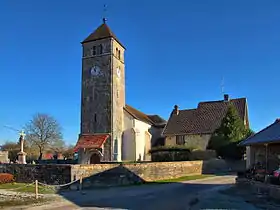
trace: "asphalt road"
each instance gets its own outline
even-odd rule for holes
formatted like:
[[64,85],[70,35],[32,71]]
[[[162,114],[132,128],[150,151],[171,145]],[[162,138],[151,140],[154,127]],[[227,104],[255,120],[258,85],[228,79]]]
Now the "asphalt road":
[[[40,207],[34,207],[34,210],[41,210],[45,209],[52,210],[57,209],[70,210],[87,209],[91,210],[104,209],[115,209],[152,210],[159,209],[163,210],[172,209],[172,210],[191,209],[188,207],[194,205],[199,194],[209,191],[208,193],[212,193],[219,189],[228,187],[235,182],[235,176],[231,176],[222,176],[209,178],[201,180],[197,180],[178,183],[153,185],[122,187],[108,189],[84,191],[83,193],[77,192],[72,192],[61,194],[64,200],[60,202],[50,203],[49,205]],[[33,210],[33,208],[29,208],[27,209]]]

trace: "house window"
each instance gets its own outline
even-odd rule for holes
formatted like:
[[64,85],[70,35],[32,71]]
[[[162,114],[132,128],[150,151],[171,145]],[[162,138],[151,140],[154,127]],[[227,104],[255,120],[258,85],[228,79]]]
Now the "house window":
[[96,55],[96,46],[93,46],[92,51],[92,55]]
[[114,155],[113,153],[114,157],[113,156],[114,160],[117,160],[118,158],[118,139],[115,139],[114,142]]
[[176,136],[176,144],[179,145],[184,145],[185,143],[185,136],[183,135],[179,136]]

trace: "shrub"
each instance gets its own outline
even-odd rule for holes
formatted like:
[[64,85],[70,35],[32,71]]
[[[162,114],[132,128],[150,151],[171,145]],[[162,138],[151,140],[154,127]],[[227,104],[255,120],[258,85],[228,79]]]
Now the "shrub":
[[217,157],[216,151],[214,150],[195,150],[191,152],[192,154],[192,160],[208,160],[213,159]]
[[186,161],[191,159],[191,153],[189,148],[185,146],[159,146],[161,147],[156,147],[151,149],[149,152],[150,153],[152,157],[152,161],[159,162],[178,161]]
[[6,173],[0,173],[0,184],[10,183],[14,181],[14,176],[12,174]]
[[173,151],[171,152],[181,151],[185,151],[189,152],[193,150],[195,148],[185,146],[183,145],[173,145],[169,146],[162,146],[154,147],[148,152],[151,154],[157,152],[169,152]]

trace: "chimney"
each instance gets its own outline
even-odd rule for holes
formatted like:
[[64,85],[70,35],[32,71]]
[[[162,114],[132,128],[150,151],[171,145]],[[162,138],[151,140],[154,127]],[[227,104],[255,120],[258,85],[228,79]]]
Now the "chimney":
[[229,95],[228,94],[224,94],[224,101],[227,102],[229,101]]
[[172,114],[178,115],[179,114],[179,110],[178,107],[179,109],[178,105],[175,105],[173,110]]

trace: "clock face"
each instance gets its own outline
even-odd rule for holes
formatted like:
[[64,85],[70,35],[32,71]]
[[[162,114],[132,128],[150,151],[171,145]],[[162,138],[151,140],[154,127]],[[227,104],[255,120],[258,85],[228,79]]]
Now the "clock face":
[[120,77],[120,72],[121,74],[119,66],[117,69],[117,76]]
[[95,65],[96,66],[93,66],[90,70],[91,75],[95,76],[100,75],[100,68],[99,67]]

